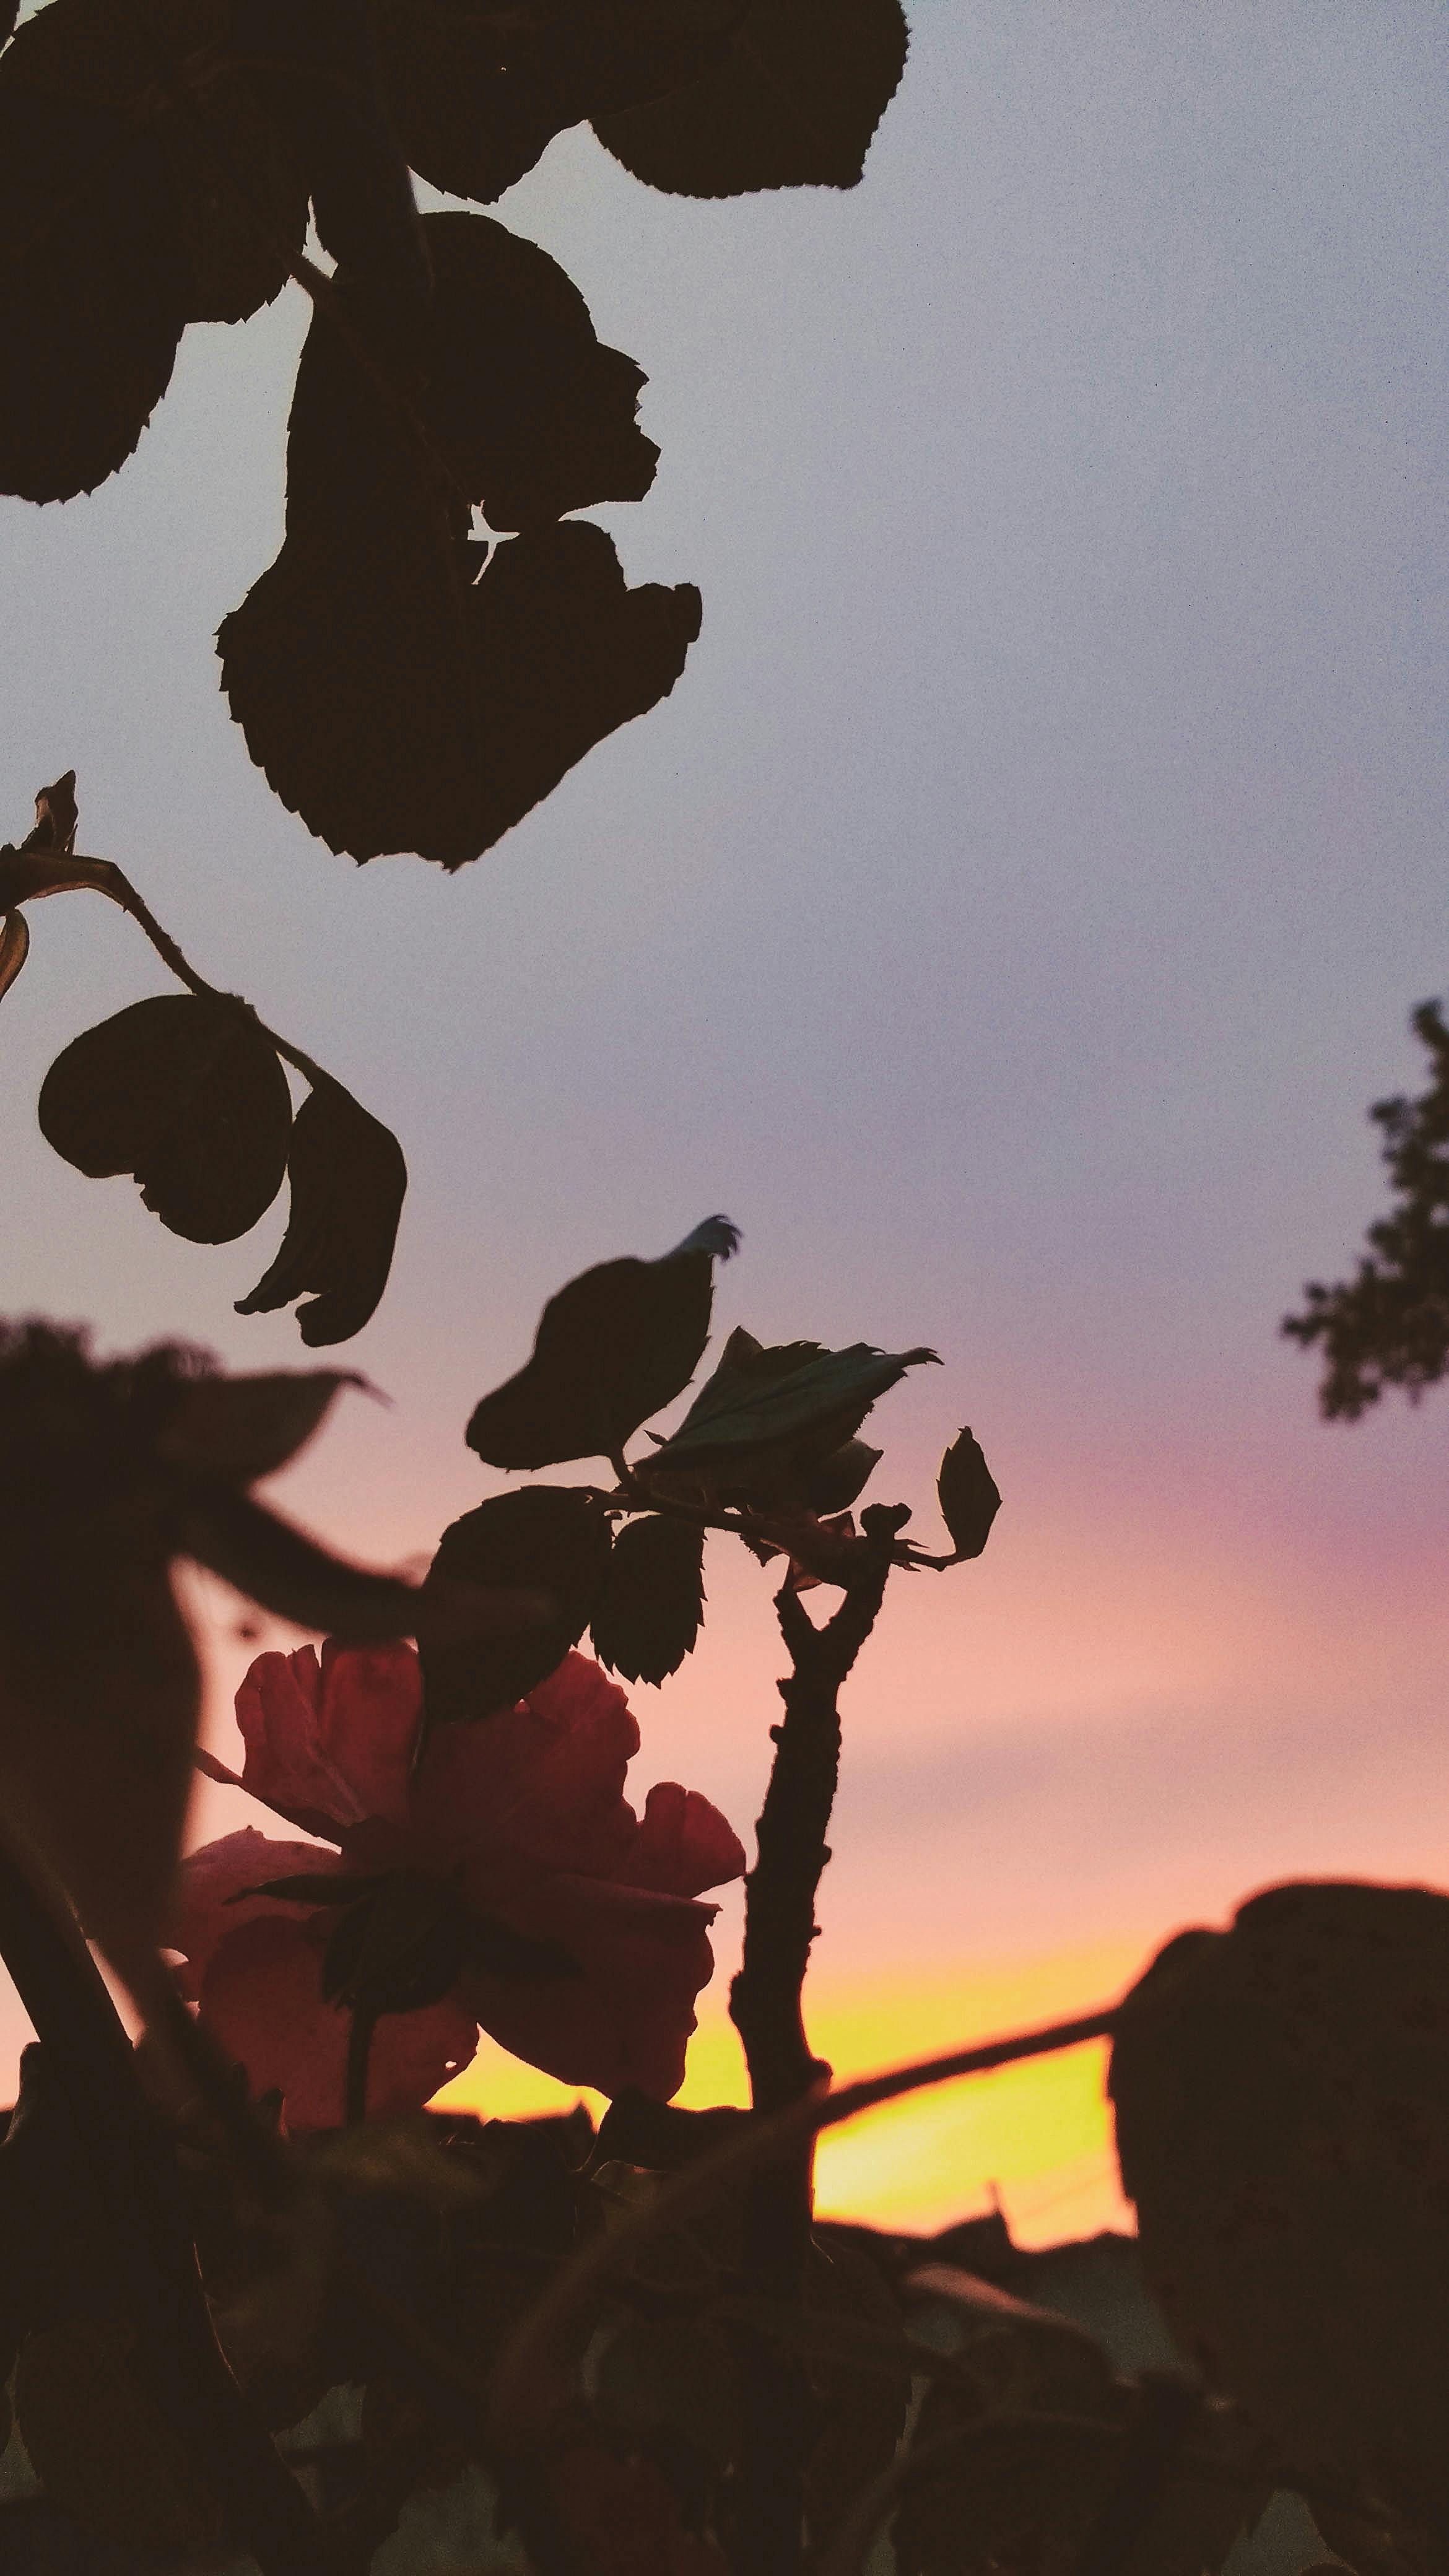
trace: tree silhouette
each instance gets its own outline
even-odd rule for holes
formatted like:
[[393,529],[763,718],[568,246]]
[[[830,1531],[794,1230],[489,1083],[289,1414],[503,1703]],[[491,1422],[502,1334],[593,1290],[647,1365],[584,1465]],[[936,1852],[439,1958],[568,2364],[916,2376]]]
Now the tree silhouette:
[[1433,1079],[1417,1099],[1395,1096],[1375,1104],[1369,1115],[1384,1133],[1383,1158],[1389,1170],[1394,1198],[1392,1212],[1367,1228],[1368,1251],[1352,1279],[1332,1286],[1308,1283],[1305,1309],[1284,1319],[1283,1332],[1309,1348],[1321,1344],[1325,1367],[1319,1402],[1326,1418],[1357,1419],[1391,1387],[1403,1388],[1414,1402],[1449,1370],[1449,1037],[1438,1002],[1426,1001],[1413,1012],[1411,1026],[1429,1055]]

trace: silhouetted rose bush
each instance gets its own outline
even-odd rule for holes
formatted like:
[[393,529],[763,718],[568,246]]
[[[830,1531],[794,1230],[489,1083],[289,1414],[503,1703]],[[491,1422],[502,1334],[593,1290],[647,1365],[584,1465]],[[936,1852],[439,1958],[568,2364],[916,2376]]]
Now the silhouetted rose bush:
[[[906,1536],[907,1503],[861,1500],[884,1457],[860,1432],[876,1404],[937,1353],[729,1333],[684,1411],[738,1230],[713,1215],[659,1256],[602,1259],[544,1304],[531,1354],[472,1407],[465,1439],[487,1469],[574,1477],[491,1492],[450,1523],[421,1585],[346,1564],[251,1495],[323,1421],[337,1373],[234,1378],[173,1345],[99,1364],[76,1332],[0,1325],[0,1952],[37,2034],[0,2134],[0,2444],[0,2567],[34,2576],[369,2576],[380,2543],[398,2576],[437,2489],[474,2517],[451,2562],[570,2576],[1040,2576],[1215,2576],[1276,2487],[1295,2487],[1358,2576],[1442,2576],[1447,2556],[1449,1898],[1420,1889],[1282,1888],[1167,1948],[1123,2005],[830,2091],[803,2009],[842,1746],[839,1699],[896,1574],[962,1568],[986,1548],[1001,1496],[970,1429],[950,1440],[935,1485],[945,1544]],[[282,547],[220,629],[222,684],[253,761],[316,837],[359,860],[408,851],[455,870],[488,851],[612,731],[660,706],[684,677],[703,606],[688,580],[631,587],[613,536],[571,513],[645,501],[659,453],[635,414],[645,379],[545,251],[477,211],[418,211],[411,174],[488,205],[580,122],[645,185],[693,198],[855,182],[907,56],[900,0],[53,0],[0,4],[0,489],[42,504],[92,490],[136,448],[193,322],[239,323],[292,284],[312,308],[289,419]],[[185,1242],[235,1242],[288,1191],[287,1225],[241,1314],[296,1304],[304,1342],[347,1340],[384,1293],[408,1182],[399,1140],[329,1072],[194,968],[114,861],[83,854],[71,771],[0,860],[0,1001],[27,964],[37,900],[98,892],[129,914],[183,990],[140,1000],[67,1043],[41,1086],[41,1130],[75,1172],[121,1179]],[[815,2223],[812,2132],[920,2085],[1110,2035],[1124,2179],[1139,2199],[1147,2272],[1200,2372],[1123,2369],[1091,2334],[1023,2297],[1032,2273],[998,2218],[920,2243]],[[719,1545],[776,1568],[781,1701],[730,1997],[752,2108],[677,2107],[720,1888],[746,1872],[742,1843],[709,1801],[671,1782],[626,1799],[640,1732],[614,1673],[659,1685],[698,1649]],[[1449,1031],[1426,1005],[1430,1092],[1380,1106],[1397,1200],[1355,1282],[1313,1290],[1290,1330],[1325,1347],[1330,1412],[1441,1377],[1449,1350]],[[236,1831],[179,1860],[192,1770],[235,1780],[198,1742],[199,1665],[171,1581],[186,1558],[329,1643],[257,1657],[238,1696],[246,1788],[293,1832]],[[551,2076],[610,2095],[606,2115],[513,2123],[426,2107],[483,2032]],[[142,2032],[134,2047],[86,1941],[128,1989]],[[1117,2242],[1111,2295],[1132,2309],[1132,2248]]]

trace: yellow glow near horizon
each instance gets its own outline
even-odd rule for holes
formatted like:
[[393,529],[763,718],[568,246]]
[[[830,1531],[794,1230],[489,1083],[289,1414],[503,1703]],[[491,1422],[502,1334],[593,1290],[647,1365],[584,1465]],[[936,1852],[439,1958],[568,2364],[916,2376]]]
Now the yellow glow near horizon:
[[[1105,2047],[1096,2043],[908,2096],[821,2138],[817,2170],[820,2214],[924,2232],[988,2210],[999,2197],[1016,2242],[1031,2246],[1133,2223],[1118,2189],[1104,2085]],[[1085,2010],[1113,1998],[1143,1964],[1146,1943],[1121,1939],[1061,1955],[984,1970],[974,1965],[844,1980],[811,1979],[809,2020],[812,2045],[831,2061],[839,2080]],[[515,2119],[565,2109],[579,2096],[483,2039],[476,2060],[437,2099],[439,2105]],[[743,2062],[722,1988],[708,1994],[678,2102],[691,2109],[748,2099]],[[599,2096],[585,2095],[597,2118],[603,2106]]]

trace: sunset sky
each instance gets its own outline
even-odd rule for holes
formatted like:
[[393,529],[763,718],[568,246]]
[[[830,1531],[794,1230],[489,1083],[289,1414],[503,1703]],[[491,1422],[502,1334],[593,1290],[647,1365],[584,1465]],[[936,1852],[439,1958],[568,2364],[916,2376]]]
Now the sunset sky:
[[[641,419],[663,450],[654,493],[603,518],[633,580],[698,581],[705,625],[674,697],[594,753],[499,849],[454,880],[407,857],[354,870],[273,801],[219,698],[211,635],[280,542],[284,413],[307,310],[293,294],[243,330],[196,330],[136,459],[92,498],[46,512],[4,503],[5,834],[19,838],[40,782],[77,768],[84,849],[123,863],[200,968],[333,1069],[400,1133],[413,1177],[392,1285],[376,1321],[344,1352],[391,1400],[350,1397],[276,1499],[331,1540],[377,1562],[424,1560],[445,1521],[497,1486],[461,1444],[471,1403],[524,1357],[543,1297],[593,1259],[662,1250],[715,1208],[744,1229],[716,1311],[762,1335],[939,1349],[874,1416],[880,1498],[910,1500],[931,1539],[935,1459],[961,1422],[977,1430],[1006,1501],[979,1566],[898,1583],[845,1702],[846,1757],[811,1993],[815,2042],[846,2073],[1107,2000],[1169,1932],[1287,1874],[1446,1879],[1449,1796],[1446,1399],[1330,1429],[1315,1419],[1313,1367],[1275,1329],[1307,1276],[1340,1276],[1383,1197],[1367,1102],[1421,1080],[1408,1009],[1447,984],[1444,908],[1449,21],[1431,0],[914,0],[910,66],[857,190],[695,205],[646,192],[584,135],[561,139],[499,212],[554,253],[588,296],[598,330],[649,371]],[[302,1364],[293,1321],[233,1314],[275,1249],[280,1211],[241,1246],[197,1250],[161,1233],[128,1181],[90,1184],[51,1157],[33,1122],[40,1076],[66,1039],[166,979],[120,915],[80,899],[37,912],[29,967],[0,1014],[8,1093],[6,1310],[90,1320],[105,1349],[184,1334],[244,1367]],[[827,2208],[922,2227],[1000,2199],[1028,2243],[1119,2220],[1094,2050],[893,2108],[822,2151]],[[717,1540],[703,1644],[677,1683],[639,1692],[640,1780],[683,1777],[748,1829],[761,1797],[781,1654],[761,1570]],[[686,2100],[740,2098],[724,1998],[739,1909],[731,1902]],[[213,1657],[210,1740],[230,1753],[237,1606],[199,1586]],[[509,2112],[560,2097],[493,2054],[461,2080],[460,2099]],[[233,1793],[205,1791],[197,1835],[244,1820]]]

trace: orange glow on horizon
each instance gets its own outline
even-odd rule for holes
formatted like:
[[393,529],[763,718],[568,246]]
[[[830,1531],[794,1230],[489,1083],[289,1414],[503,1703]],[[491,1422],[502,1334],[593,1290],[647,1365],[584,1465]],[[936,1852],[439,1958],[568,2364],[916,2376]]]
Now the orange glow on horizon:
[[[922,2233],[988,2210],[998,2198],[1018,2244],[1037,2245],[1133,2224],[1117,2183],[1104,2085],[1105,2047],[1093,2044],[907,2096],[821,2138],[816,2172],[820,2214]],[[812,1978],[808,2015],[812,2044],[831,2061],[839,2080],[1068,2016],[1113,1998],[1143,1965],[1145,1943],[1120,1939],[1025,1963],[844,1979]],[[579,2095],[483,2040],[471,2066],[437,2097],[437,2105],[514,2119],[565,2110]],[[722,1987],[707,1995],[678,2102],[693,2109],[748,2099],[743,2062]],[[604,2107],[601,2096],[585,2094],[596,2118]]]

